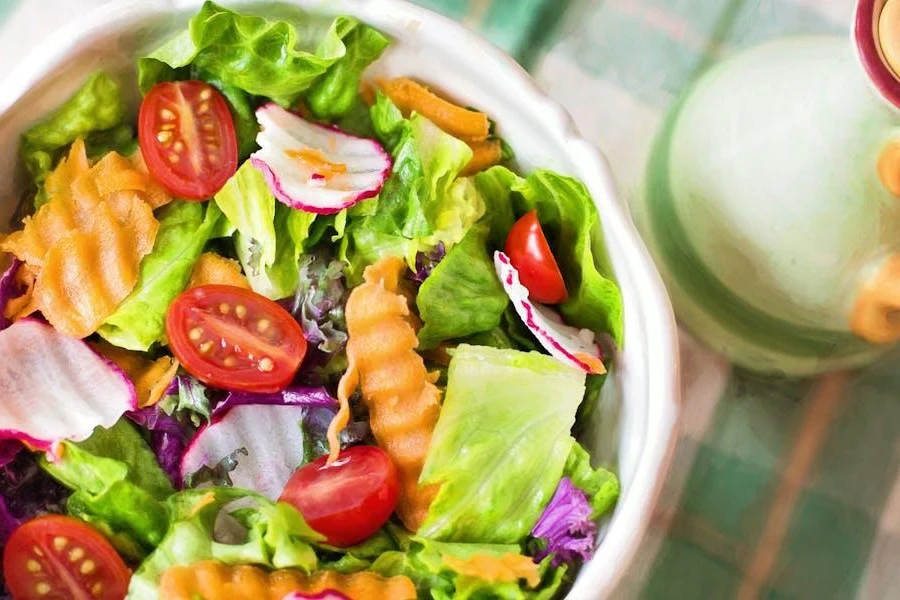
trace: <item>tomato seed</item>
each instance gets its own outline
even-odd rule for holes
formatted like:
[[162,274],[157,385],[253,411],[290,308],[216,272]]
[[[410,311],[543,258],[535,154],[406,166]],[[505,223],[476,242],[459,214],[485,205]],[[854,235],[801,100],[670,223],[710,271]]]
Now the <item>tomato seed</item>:
[[230,356],[229,356],[224,359],[223,364],[227,367],[231,368],[237,365],[237,361],[234,357]]
[[260,319],[257,323],[257,332],[262,333],[268,330],[271,324],[271,322],[267,319]]
[[202,115],[203,114],[209,112],[210,106],[208,102],[203,102],[198,108],[198,113]]
[[96,563],[90,559],[84,561],[81,565],[79,569],[82,575],[87,575],[93,572],[96,568]]
[[200,343],[199,349],[201,353],[205,354],[207,353],[212,349],[213,343],[212,341],[208,341],[201,344]]
[[258,370],[262,372],[268,372],[272,371],[274,367],[274,363],[271,358],[267,357],[263,357],[258,364]]
[[160,115],[163,120],[167,121],[171,121],[175,120],[175,113],[170,110],[165,108],[160,111]]
[[91,587],[91,591],[94,596],[99,597],[101,596],[103,589],[103,587],[102,582],[97,582]]
[[33,559],[29,559],[26,563],[26,569],[30,572],[35,573],[41,571],[41,565],[37,561]]
[[176,140],[173,146],[174,151],[179,153],[183,152],[185,147],[183,142],[179,140]]
[[203,89],[199,95],[200,99],[205,101],[210,99],[212,95],[212,93],[210,89]]
[[246,307],[244,305],[238,304],[235,308],[235,313],[238,318],[242,319],[246,317],[247,311]]
[[219,306],[219,311],[223,314],[228,314],[230,311],[230,307],[229,305],[225,303],[221,303]]
[[44,582],[39,582],[35,587],[35,591],[40,595],[47,595],[51,591],[51,587],[48,583]]
[[77,547],[70,552],[69,557],[70,562],[76,562],[81,559],[84,555],[84,549]]
[[179,159],[178,155],[173,153],[169,155],[169,161],[174,164],[175,162],[176,164],[179,160]]
[[198,341],[201,339],[203,332],[200,327],[195,327],[189,331],[189,338],[193,341]]
[[159,142],[163,144],[168,144],[171,140],[173,136],[171,131],[160,131],[156,137]]
[[61,536],[57,536],[53,538],[53,545],[56,550],[60,551],[64,549],[68,542],[67,538]]

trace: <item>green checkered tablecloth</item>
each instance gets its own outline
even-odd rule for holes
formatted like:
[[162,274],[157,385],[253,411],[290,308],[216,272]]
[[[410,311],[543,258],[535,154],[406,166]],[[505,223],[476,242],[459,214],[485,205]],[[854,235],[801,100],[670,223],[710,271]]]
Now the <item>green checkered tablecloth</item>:
[[[900,598],[900,351],[864,371],[797,380],[768,378],[739,370],[683,335],[685,407],[674,465],[638,560],[616,597],[661,599],[776,598]],[[799,33],[847,33],[854,5],[853,0],[418,0],[425,5],[481,31],[527,66],[549,93],[569,109],[585,135],[608,155],[627,199],[640,182],[651,141],[670,104],[694,77],[718,58],[768,38]],[[103,0],[0,0],[0,78],[9,70],[21,52],[71,17]]]

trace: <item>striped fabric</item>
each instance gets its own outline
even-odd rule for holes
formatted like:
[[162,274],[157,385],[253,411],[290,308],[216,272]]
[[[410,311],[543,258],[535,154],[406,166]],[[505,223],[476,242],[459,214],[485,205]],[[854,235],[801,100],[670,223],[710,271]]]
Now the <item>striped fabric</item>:
[[[900,352],[861,372],[832,374],[816,379],[772,379],[737,370],[683,334],[685,414],[673,468],[639,559],[616,597],[684,600],[729,598],[824,599],[900,597],[900,397]],[[668,107],[689,82],[710,63],[736,49],[778,36],[797,33],[846,34],[854,6],[853,0],[419,0],[425,5],[484,33],[530,69],[542,85],[571,111],[586,137],[600,146],[609,157],[627,198],[639,185],[651,141]],[[0,77],[7,73],[21,53],[59,25],[102,0],[0,0]]]

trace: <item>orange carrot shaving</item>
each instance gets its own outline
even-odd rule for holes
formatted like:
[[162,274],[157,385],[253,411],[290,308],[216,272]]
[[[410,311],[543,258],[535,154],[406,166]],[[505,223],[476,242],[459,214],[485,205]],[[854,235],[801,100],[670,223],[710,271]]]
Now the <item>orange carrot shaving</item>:
[[419,486],[418,481],[440,410],[440,392],[427,372],[422,358],[414,351],[418,344],[415,330],[408,321],[410,315],[406,298],[397,291],[400,275],[405,267],[403,260],[397,257],[387,257],[365,269],[363,284],[353,289],[348,299],[345,311],[348,334],[347,348],[348,368],[337,389],[341,408],[328,429],[331,462],[336,459],[339,451],[337,435],[346,426],[349,415],[348,398],[361,382],[362,397],[369,410],[371,428],[377,442],[391,458],[398,470],[400,482],[400,494],[397,511],[405,526],[415,532],[425,517],[438,486]]
[[520,579],[524,579],[530,588],[535,588],[540,582],[540,576],[538,566],[531,557],[513,553],[509,553],[498,557],[485,554],[475,554],[466,558],[459,558],[449,555],[443,556],[442,561],[446,566],[461,575],[468,576],[492,583],[516,582]]
[[480,142],[474,142],[469,144],[473,152],[473,157],[461,172],[461,175],[466,176],[472,175],[485,170],[499,163],[502,159],[502,145],[499,139],[493,139]]
[[292,158],[298,159],[302,164],[316,173],[328,177],[332,177],[339,174],[343,174],[347,172],[347,165],[343,163],[333,162],[320,150],[312,148],[303,148],[299,149],[290,149],[285,152],[286,155]]
[[94,332],[132,290],[137,281],[141,259],[152,250],[159,224],[153,216],[152,207],[146,200],[147,178],[134,168],[130,162],[115,153],[110,153],[89,169],[81,140],[75,142],[68,156],[48,178],[46,189],[50,198],[33,217],[26,218],[24,228],[8,236],[0,242],[0,250],[11,252],[24,261],[35,275],[32,308],[39,310],[56,329],[70,336],[84,337]]
[[139,407],[143,407],[153,405],[161,399],[170,382],[174,379],[180,364],[173,358],[169,356],[164,356],[153,361],[146,358],[142,353],[126,350],[115,346],[104,341],[90,344],[95,351],[111,361],[124,371],[134,384]]
[[187,289],[209,284],[229,285],[249,289],[251,288],[246,278],[242,273],[239,264],[235,261],[211,252],[201,254],[194,266]]
[[198,597],[207,600],[281,600],[290,593],[318,594],[326,590],[331,590],[341,593],[352,600],[413,600],[417,597],[414,583],[407,576],[397,576],[386,578],[374,573],[365,571],[347,574],[330,571],[322,571],[307,575],[294,569],[281,569],[269,572],[258,567],[249,565],[234,566],[215,561],[202,561],[191,565],[171,567],[164,572],[159,586],[159,596],[168,600],[193,600]]
[[438,127],[447,133],[459,139],[469,142],[477,142],[485,140],[489,135],[490,124],[487,116],[483,113],[458,106],[436,95],[424,86],[409,78],[398,78],[389,80],[380,80],[376,82],[381,91],[386,94],[407,118],[411,112],[416,112],[431,121]]

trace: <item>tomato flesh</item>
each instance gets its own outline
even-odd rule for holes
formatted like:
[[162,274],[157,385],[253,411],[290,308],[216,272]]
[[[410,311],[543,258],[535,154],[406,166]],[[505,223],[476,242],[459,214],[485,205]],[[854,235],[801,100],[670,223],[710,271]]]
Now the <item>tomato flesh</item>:
[[138,134],[140,149],[151,175],[175,196],[192,200],[204,200],[216,193],[236,171],[238,158],[235,128],[227,102],[215,88],[202,81],[162,82],[151,88],[141,103],[138,120]]
[[507,236],[504,250],[511,262],[518,272],[521,283],[528,289],[530,300],[546,304],[558,304],[564,302],[568,296],[564,280],[558,265],[553,255],[538,219],[536,210],[532,210],[521,217],[513,226]]
[[296,507],[310,526],[327,538],[327,543],[339,547],[350,546],[361,542],[377,532],[393,513],[399,493],[399,482],[396,468],[388,455],[377,446],[354,446],[342,451],[331,465],[326,464],[327,454],[299,468],[287,483],[279,499]]
[[35,518],[18,527],[8,540],[3,556],[3,574],[10,592],[16,600],[59,599],[88,600],[120,600],[125,597],[131,573],[111,544],[95,529],[82,521],[66,516],[53,515]]
[[204,285],[186,291],[176,298],[169,308],[166,321],[166,334],[172,352],[186,370],[204,383],[224,389],[266,393],[281,391],[291,383],[306,353],[307,345],[301,326],[286,310],[273,301],[247,289],[224,285]]

